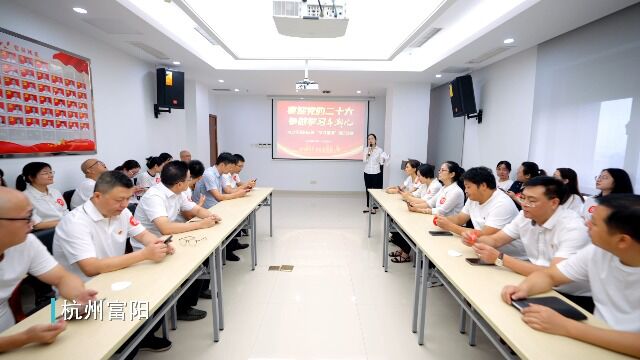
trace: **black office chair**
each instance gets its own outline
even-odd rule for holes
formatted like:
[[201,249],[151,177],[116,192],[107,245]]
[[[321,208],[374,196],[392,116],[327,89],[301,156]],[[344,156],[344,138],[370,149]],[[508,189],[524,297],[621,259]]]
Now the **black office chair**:
[[63,198],[65,201],[67,205],[69,211],[71,211],[71,201],[72,197],[75,192],[75,188],[71,190],[65,191],[63,194]]
[[[39,310],[49,304],[52,297],[55,297],[55,293],[51,286],[41,281],[37,278],[29,274],[28,277],[24,280],[22,284],[29,286],[34,290],[34,303],[35,309],[26,314],[29,315]],[[53,240],[55,232],[55,228],[34,231],[33,234],[44,244],[48,251],[52,254]]]

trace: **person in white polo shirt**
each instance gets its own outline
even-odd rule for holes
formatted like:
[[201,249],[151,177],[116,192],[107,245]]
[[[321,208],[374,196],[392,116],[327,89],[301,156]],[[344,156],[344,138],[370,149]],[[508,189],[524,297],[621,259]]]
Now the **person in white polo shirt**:
[[439,180],[435,178],[435,166],[430,164],[422,164],[417,168],[418,179],[420,184],[418,188],[411,193],[402,193],[403,200],[408,203],[425,204],[439,192],[442,188],[442,184]]
[[[133,190],[133,184],[127,176],[118,171],[106,171],[97,179],[93,196],[86,202],[65,216],[56,228],[53,243],[53,254],[59,263],[85,281],[97,275],[122,269],[146,260],[161,262],[167,254],[172,254],[174,249],[140,225],[127,208],[128,202]],[[172,343],[166,339],[154,337],[153,331],[141,342],[141,348],[156,351],[168,350]],[[125,254],[126,242],[128,236],[146,245],[142,250]]]
[[[8,303],[8,301],[14,290],[28,273],[49,284],[55,286],[66,299],[74,299],[81,304],[87,304],[89,300],[95,301],[97,292],[85,289],[82,280],[59,265],[49,253],[43,244],[30,232],[33,224],[32,220],[33,208],[26,196],[18,191],[4,187],[0,187],[0,227],[2,231],[0,238],[0,333],[16,323]],[[16,349],[31,343],[44,344],[52,343],[61,332],[65,330],[66,323],[61,320],[53,324],[39,324],[15,334],[6,336],[0,336],[0,353]]]
[[[187,232],[192,230],[210,228],[220,221],[220,217],[199,206],[185,197],[183,193],[188,187],[191,181],[187,163],[177,160],[165,164],[161,173],[161,183],[149,189],[141,199],[134,216],[151,232],[158,235],[166,235]],[[179,320],[192,321],[202,319],[206,316],[206,312],[192,307],[197,304],[199,295],[203,290],[205,282],[197,280],[181,295],[177,303],[177,316]],[[178,215],[182,211],[202,219],[197,221],[184,223],[176,221]],[[131,244],[134,250],[138,249],[143,245],[132,239]]]
[[438,173],[438,179],[442,182],[443,186],[437,194],[426,202],[408,202],[410,211],[434,215],[449,216],[460,212],[464,205],[464,194],[460,180],[465,171],[455,162],[451,161],[447,161],[442,164]]
[[[518,214],[517,208],[509,196],[502,191],[498,190],[495,178],[490,169],[483,167],[474,167],[465,172],[462,178],[465,186],[465,192],[468,198],[461,212],[448,217],[438,216],[436,221],[438,226],[459,235],[468,236],[473,232],[476,236],[491,235],[497,233],[514,219]],[[523,244],[518,238],[511,242],[502,246],[498,250],[508,255],[520,258],[526,258],[526,253]],[[462,226],[466,224],[470,219],[475,231]]]
[[417,170],[421,164],[418,160],[412,159],[408,159],[405,164],[404,171],[407,175],[407,178],[403,181],[402,185],[391,186],[386,188],[385,191],[390,194],[402,193],[403,194],[410,194],[415,191],[422,185],[419,180],[419,176]]
[[256,183],[256,179],[253,179],[247,182],[242,182],[239,175],[243,169],[245,162],[245,158],[240,154],[234,154],[233,156],[236,161],[235,168],[230,172],[222,175],[222,186],[224,194],[230,194],[235,192],[241,189],[247,189],[249,190],[255,187]]
[[102,173],[108,170],[103,162],[97,159],[92,158],[84,161],[81,165],[81,170],[85,176],[85,178],[81,184],[76,188],[70,202],[71,210],[81,205],[89,199],[90,199],[93,194],[96,180]]
[[159,157],[152,156],[147,158],[146,159],[147,171],[142,172],[138,173],[137,179],[134,183],[139,187],[139,191],[136,192],[136,196],[138,201],[148,189],[160,183],[160,173],[164,164],[162,159]]
[[533,304],[523,310],[523,321],[536,330],[572,338],[634,357],[640,358],[640,228],[637,223],[640,218],[640,196],[631,194],[612,194],[598,199],[598,204],[589,223],[589,234],[593,243],[561,263],[530,275],[518,286],[506,286],[502,291],[502,298],[506,303],[549,291],[553,287],[577,281],[588,281],[595,304],[595,316],[605,321],[611,329],[606,329],[566,318],[548,307]]
[[[589,237],[584,221],[576,212],[561,207],[561,199],[565,199],[566,188],[560,180],[547,176],[539,176],[527,181],[523,190],[522,210],[515,219],[500,231],[492,235],[479,237],[476,243],[469,237],[463,237],[463,242],[474,249],[482,261],[510,269],[522,275],[528,275],[535,271],[544,269],[556,264],[572,256],[589,244]],[[593,312],[593,303],[588,284],[583,281],[557,287],[558,291],[589,312]],[[518,238],[523,242],[528,260],[524,261],[508,255],[496,249],[509,243]]]
[[55,173],[52,168],[48,163],[40,162],[31,162],[23,167],[22,174],[16,179],[16,189],[24,192],[31,202],[34,208],[34,229],[38,230],[55,227],[63,216],[69,212],[67,205],[61,193],[52,186]]

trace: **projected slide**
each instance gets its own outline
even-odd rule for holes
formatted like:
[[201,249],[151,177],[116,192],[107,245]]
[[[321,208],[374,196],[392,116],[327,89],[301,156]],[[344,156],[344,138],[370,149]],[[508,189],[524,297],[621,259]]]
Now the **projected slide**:
[[275,99],[273,109],[273,158],[286,159],[331,159],[362,160],[362,154],[365,140],[368,116],[367,101],[325,101],[303,100],[281,100]]

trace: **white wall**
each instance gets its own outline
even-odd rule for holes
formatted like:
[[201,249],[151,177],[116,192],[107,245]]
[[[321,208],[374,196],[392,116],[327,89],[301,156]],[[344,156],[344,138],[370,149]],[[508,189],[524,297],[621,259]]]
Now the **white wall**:
[[[93,89],[98,151],[96,157],[104,161],[108,167],[113,168],[128,159],[136,159],[144,166],[144,157],[166,151],[177,157],[179,150],[190,147],[193,140],[188,131],[185,110],[173,110],[172,114],[162,114],[159,119],[154,119],[152,105],[155,101],[155,67],[122,52],[93,38],[78,33],[48,18],[37,15],[20,6],[3,2],[0,6],[0,23],[2,27],[89,58],[93,76]],[[79,169],[80,163],[91,156],[66,156],[30,158],[0,159],[0,166],[4,171],[9,185],[14,186],[16,176],[20,173],[23,165],[30,161],[44,161],[50,163],[56,172],[55,187],[62,191],[74,188],[83,178]],[[200,152],[209,147],[199,140],[197,148]],[[206,90],[200,89],[198,98],[207,100]],[[201,156],[194,153],[194,159]],[[205,110],[209,106],[204,102]]]
[[483,165],[493,169],[500,160],[509,160],[513,166],[512,177],[515,178],[515,170],[519,164],[529,158],[529,149],[535,82],[537,48],[533,47],[505,59],[480,70],[471,73],[473,80],[477,108],[483,110],[483,121],[480,125],[475,119],[465,120],[464,139],[462,166],[466,168]]
[[[270,98],[263,95],[226,95],[210,94],[209,104],[211,113],[218,116],[218,150],[242,154],[247,160],[244,170],[244,178],[258,178],[259,185],[275,187],[280,190],[305,191],[364,191],[363,166],[362,161],[298,160],[272,160],[270,148],[258,148],[253,145],[260,143],[271,143],[272,111]],[[385,100],[376,98],[370,102],[369,115],[369,131],[377,133],[379,141],[385,141],[383,136],[385,109]]]
[[384,149],[390,156],[390,161],[385,166],[384,178],[385,186],[401,184],[406,177],[401,168],[402,161],[410,158],[424,162],[426,158],[428,142],[430,95],[430,83],[416,83],[414,84],[397,84],[387,88]]
[[427,162],[434,165],[438,169],[440,164],[445,161],[451,160],[460,163],[462,159],[463,139],[465,120],[462,118],[454,118],[452,113],[448,85],[446,84],[431,90],[430,97],[430,116],[428,136],[428,143]]

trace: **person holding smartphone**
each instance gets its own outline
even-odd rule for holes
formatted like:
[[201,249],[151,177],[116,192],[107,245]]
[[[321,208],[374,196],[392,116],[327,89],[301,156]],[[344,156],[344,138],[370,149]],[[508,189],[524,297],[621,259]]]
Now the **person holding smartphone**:
[[392,194],[401,193],[411,193],[415,191],[422,185],[419,179],[417,171],[421,164],[418,160],[410,159],[406,162],[404,171],[408,176],[401,185],[388,187],[385,192]]
[[592,218],[588,223],[589,233],[592,243],[568,259],[543,270],[534,272],[517,286],[509,285],[503,288],[501,295],[503,300],[508,303],[549,291],[554,287],[570,284],[574,282],[588,282],[595,304],[595,316],[604,321],[611,329],[603,328],[566,318],[550,308],[539,305],[531,305],[522,310],[522,320],[535,330],[568,337],[638,358],[640,358],[640,228],[637,223],[640,218],[640,196],[631,194],[612,194],[598,199],[599,204],[594,210]]

